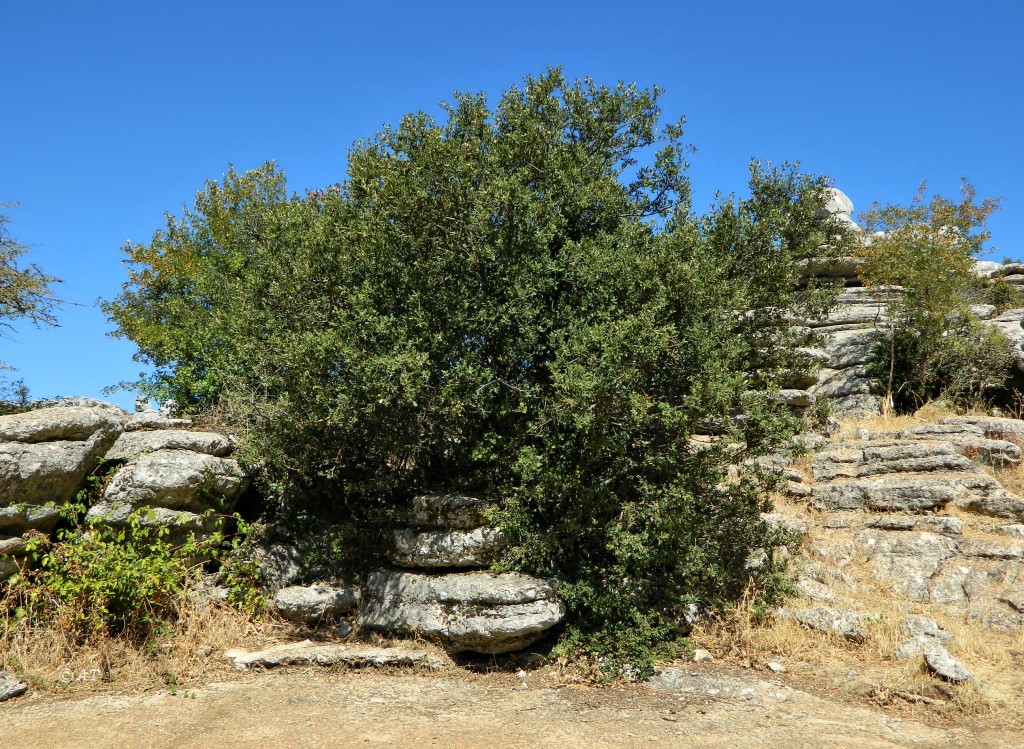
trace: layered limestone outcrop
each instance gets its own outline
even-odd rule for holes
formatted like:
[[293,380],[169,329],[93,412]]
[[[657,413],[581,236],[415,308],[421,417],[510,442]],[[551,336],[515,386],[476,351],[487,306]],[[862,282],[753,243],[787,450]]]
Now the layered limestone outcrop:
[[[190,421],[144,409],[132,415],[109,403],[87,399],[68,399],[21,413],[0,417],[0,580],[8,578],[22,565],[29,531],[51,532],[63,516],[93,525],[124,525],[131,513],[141,510],[142,523],[165,525],[180,534],[209,532],[211,523],[202,516],[209,510],[228,513],[249,482],[239,463],[229,457],[234,445],[227,435],[188,429]],[[87,478],[102,462],[116,467],[100,499],[87,508],[85,518],[72,518],[70,509]]]

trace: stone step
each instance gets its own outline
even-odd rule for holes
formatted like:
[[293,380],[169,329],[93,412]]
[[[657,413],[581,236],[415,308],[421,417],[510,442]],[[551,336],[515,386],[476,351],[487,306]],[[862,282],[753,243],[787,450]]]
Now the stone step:
[[816,481],[825,482],[843,478],[858,478],[886,474],[936,472],[961,472],[974,470],[973,462],[959,453],[952,444],[945,442],[916,442],[894,441],[868,445],[858,442],[847,442],[837,443],[815,457],[812,463],[812,474]]
[[944,442],[953,445],[955,450],[966,457],[985,464],[996,466],[1019,465],[1021,461],[1021,447],[1015,443],[1007,440],[988,438],[980,427],[973,425],[946,424],[910,427],[896,431],[879,431],[862,429],[858,431],[858,437],[864,441],[891,441]]
[[306,640],[301,642],[282,644],[259,651],[250,651],[243,649],[230,649],[224,654],[239,671],[254,667],[273,668],[289,666],[335,666],[342,665],[355,668],[374,667],[414,667],[436,670],[447,666],[447,661],[428,652],[405,646],[397,647],[383,647],[360,644],[327,644]]

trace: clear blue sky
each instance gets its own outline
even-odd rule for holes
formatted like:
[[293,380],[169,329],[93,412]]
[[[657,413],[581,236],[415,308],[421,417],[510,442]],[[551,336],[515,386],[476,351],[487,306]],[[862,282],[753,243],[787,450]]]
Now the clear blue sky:
[[[954,194],[963,175],[985,196],[1002,196],[1003,208],[991,221],[996,260],[1024,255],[1024,0],[842,2],[739,1],[646,3],[580,2],[272,2],[36,2],[0,0],[0,201],[18,201],[10,228],[44,270],[65,280],[58,293],[73,304],[60,313],[61,328],[36,331],[25,324],[0,342],[0,359],[16,366],[35,396],[99,395],[103,387],[138,374],[132,343],[113,340],[95,300],[116,294],[125,276],[119,249],[126,240],[147,241],[162,224],[164,211],[179,212],[209,178],[218,178],[230,162],[242,170],[276,158],[296,191],[333,184],[343,178],[347,146],[411,110],[430,109],[457,90],[495,94],[529,75],[560,64],[570,77],[590,75],[599,82],[632,81],[665,87],[664,108],[669,116],[687,115],[689,140],[697,147],[691,171],[698,207],[711,202],[715,191],[742,191],[749,159],[799,160],[807,171],[828,173],[862,211],[873,201],[906,202],[925,177],[939,193]],[[113,399],[127,406],[135,395],[124,392]]]

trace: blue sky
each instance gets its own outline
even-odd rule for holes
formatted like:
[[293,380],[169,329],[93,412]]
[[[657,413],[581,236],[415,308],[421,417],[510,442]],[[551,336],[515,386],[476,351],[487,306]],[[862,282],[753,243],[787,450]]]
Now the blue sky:
[[[953,195],[962,176],[972,180],[981,196],[1002,196],[1003,208],[991,221],[995,258],[1024,256],[1024,56],[1020,46],[1024,1],[873,0],[851,3],[737,1],[661,3],[565,2],[401,2],[381,3],[221,1],[156,3],[0,1],[0,202],[17,201],[10,228],[44,270],[65,280],[57,291],[70,303],[60,315],[61,328],[37,330],[23,324],[0,342],[0,359],[16,367],[35,397],[101,394],[102,388],[138,374],[132,343],[113,340],[95,300],[115,295],[126,275],[119,250],[126,240],[147,242],[167,211],[179,213],[208,178],[218,178],[230,162],[242,170],[276,158],[296,192],[341,181],[349,145],[412,110],[431,110],[457,90],[494,94],[551,65],[561,65],[570,77],[587,75],[610,84],[620,79],[665,87],[664,109],[669,118],[686,115],[688,139],[697,147],[691,169],[697,208],[712,202],[715,191],[743,191],[749,158],[800,161],[806,171],[829,174],[862,211],[873,201],[907,202],[923,178],[939,193]],[[111,398],[128,406],[135,394],[122,393]]]

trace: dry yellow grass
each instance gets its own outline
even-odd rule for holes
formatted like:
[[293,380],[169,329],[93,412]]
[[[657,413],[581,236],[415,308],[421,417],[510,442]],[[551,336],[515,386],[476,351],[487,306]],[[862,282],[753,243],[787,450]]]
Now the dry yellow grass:
[[[842,570],[827,582],[841,600],[832,605],[797,598],[788,603],[793,607],[831,606],[863,612],[867,641],[858,645],[842,638],[809,631],[793,619],[768,617],[756,622],[747,600],[727,619],[700,625],[694,633],[695,644],[711,651],[717,658],[756,669],[772,659],[782,660],[789,670],[812,678],[829,687],[857,693],[872,700],[904,705],[907,709],[949,716],[972,714],[1012,725],[1024,723],[1024,632],[1012,633],[990,630],[962,613],[934,603],[913,601],[894,594],[884,580],[880,580],[867,563],[847,553],[854,530],[824,530],[820,516],[803,500],[777,495],[774,509],[779,514],[811,522],[804,543],[808,562],[821,562],[824,569]],[[899,620],[910,614],[928,617],[943,626],[956,640],[950,651],[976,675],[978,683],[952,687],[928,673],[921,657],[904,660],[893,659],[894,650],[907,639],[899,631]],[[933,424],[953,411],[932,405],[910,416],[854,418],[842,424],[842,435],[854,439],[859,429],[894,431],[914,425]],[[945,513],[962,519],[965,536],[1006,542],[1009,538],[995,531],[1009,521],[984,517],[951,508]],[[1024,495],[1024,466],[990,469],[1007,490]],[[810,464],[812,456],[803,456],[793,465],[811,481]]]
[[113,689],[120,692],[167,688],[174,690],[231,671],[223,655],[225,648],[263,642],[282,631],[284,626],[273,622],[255,622],[234,609],[212,604],[199,606],[183,601],[178,621],[165,632],[142,645],[113,636],[96,636],[82,643],[69,638],[66,628],[46,624],[28,628],[15,626],[13,621],[0,619],[0,668],[29,680],[35,689],[67,693]]

